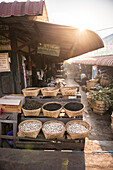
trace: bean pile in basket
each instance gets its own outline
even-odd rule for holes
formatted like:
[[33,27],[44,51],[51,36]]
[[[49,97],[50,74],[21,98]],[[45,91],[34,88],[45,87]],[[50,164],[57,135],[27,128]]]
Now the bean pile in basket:
[[51,123],[46,124],[43,126],[43,130],[47,133],[57,133],[61,132],[65,130],[65,127],[60,123],[55,122],[51,122]]
[[25,122],[27,123],[23,123],[21,126],[21,130],[26,131],[34,131],[40,129],[41,125],[40,123],[32,122]]
[[67,126],[67,130],[72,133],[77,133],[81,134],[82,133],[87,133],[88,131],[88,130],[84,125],[76,123],[72,123],[74,124],[71,124]]
[[24,109],[29,110],[33,110],[38,109],[42,107],[42,104],[34,100],[30,100],[32,101],[27,101],[23,106]]

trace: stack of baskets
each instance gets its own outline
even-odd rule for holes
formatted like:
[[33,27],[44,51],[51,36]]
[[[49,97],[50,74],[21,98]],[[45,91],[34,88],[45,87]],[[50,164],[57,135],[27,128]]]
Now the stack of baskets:
[[96,100],[95,102],[95,106],[93,106],[93,112],[101,115],[105,113],[106,113],[106,106],[104,101],[100,101]]

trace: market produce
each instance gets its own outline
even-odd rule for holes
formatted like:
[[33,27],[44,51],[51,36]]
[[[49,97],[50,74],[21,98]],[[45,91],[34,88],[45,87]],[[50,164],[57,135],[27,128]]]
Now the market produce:
[[77,111],[82,109],[83,108],[83,104],[75,102],[70,102],[65,105],[65,109],[67,109],[73,111]]
[[23,106],[24,109],[29,110],[33,110],[38,109],[42,107],[42,104],[34,100],[30,100],[32,101],[27,101]]
[[46,106],[45,104],[43,108],[46,110],[51,111],[59,110],[61,108],[61,104],[55,103],[48,103]]
[[56,122],[50,122],[52,123],[45,124],[42,129],[43,130],[47,133],[57,133],[61,132],[65,130],[65,126],[64,128],[63,124]]
[[36,122],[30,121],[32,122],[26,122],[22,124],[20,128],[22,129],[20,130],[27,131],[33,131],[37,130],[41,128],[41,124]]
[[79,133],[79,134],[83,133],[87,133],[88,131],[88,130],[84,125],[75,123],[73,124],[71,124],[67,126],[67,130],[71,132],[72,133]]

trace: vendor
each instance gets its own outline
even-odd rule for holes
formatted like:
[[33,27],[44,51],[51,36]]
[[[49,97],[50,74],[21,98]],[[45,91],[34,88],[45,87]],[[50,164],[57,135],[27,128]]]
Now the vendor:
[[37,73],[36,64],[34,62],[32,65],[32,87],[37,87],[38,79]]
[[51,81],[52,73],[52,68],[49,66],[47,70],[46,81],[49,82]]
[[81,76],[81,85],[86,85],[86,82],[87,78],[85,73],[82,73]]

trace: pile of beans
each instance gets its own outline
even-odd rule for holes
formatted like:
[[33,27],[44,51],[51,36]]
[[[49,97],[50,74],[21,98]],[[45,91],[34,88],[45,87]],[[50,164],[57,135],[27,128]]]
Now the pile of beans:
[[53,133],[51,134],[56,133],[57,133],[61,132],[65,130],[65,127],[60,123],[55,122],[51,122],[51,123],[46,124],[43,126],[43,130],[47,133],[51,133],[49,134]]
[[38,109],[42,107],[42,104],[34,100],[30,100],[32,101],[27,101],[23,106],[24,109],[29,110],[33,110]]
[[74,124],[71,124],[67,126],[67,130],[72,133],[79,133],[80,134],[89,132],[88,131],[88,130],[84,125],[76,123],[72,123]]
[[41,124],[36,122],[30,121],[32,122],[26,122],[22,124],[20,128],[22,129],[20,130],[27,131],[34,131],[40,129],[41,125]]

